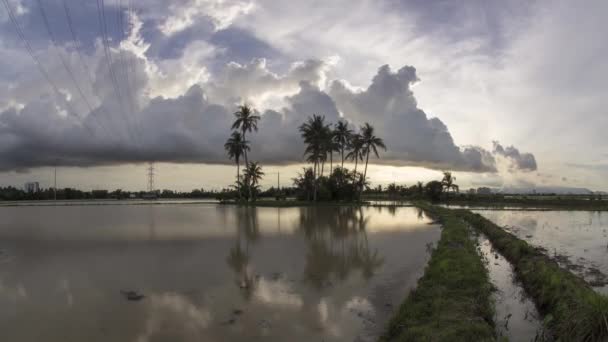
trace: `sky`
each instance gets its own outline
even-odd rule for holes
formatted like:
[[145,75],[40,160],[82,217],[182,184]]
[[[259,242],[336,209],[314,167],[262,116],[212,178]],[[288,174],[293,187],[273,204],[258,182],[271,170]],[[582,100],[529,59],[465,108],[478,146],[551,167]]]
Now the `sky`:
[[216,0],[148,1],[113,0],[3,0],[0,12],[0,186],[22,186],[25,181],[37,181],[51,187],[56,166],[58,187],[139,190],[147,188],[147,164],[154,161],[157,189],[191,190],[195,188],[220,189],[234,181],[236,169],[223,150],[237,105],[250,104],[261,116],[259,131],[248,135],[251,145],[250,159],[260,162],[267,174],[262,185],[287,184],[303,169],[304,149],[297,127],[313,114],[324,115],[328,122],[346,121],[354,130],[368,121],[388,146],[379,159],[371,158],[369,174],[372,185],[395,183],[408,185],[440,178],[442,170],[453,170],[460,188],[560,186],[608,190],[608,142],[604,133],[608,126],[606,87],[608,82],[608,44],[604,15],[608,10],[607,1],[510,1],[334,0],[330,1]]

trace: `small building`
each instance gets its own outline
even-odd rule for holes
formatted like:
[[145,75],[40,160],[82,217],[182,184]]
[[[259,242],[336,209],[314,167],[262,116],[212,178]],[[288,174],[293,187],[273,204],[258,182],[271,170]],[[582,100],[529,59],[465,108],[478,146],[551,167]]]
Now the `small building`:
[[24,190],[29,193],[35,193],[40,191],[39,182],[28,182],[24,184]]

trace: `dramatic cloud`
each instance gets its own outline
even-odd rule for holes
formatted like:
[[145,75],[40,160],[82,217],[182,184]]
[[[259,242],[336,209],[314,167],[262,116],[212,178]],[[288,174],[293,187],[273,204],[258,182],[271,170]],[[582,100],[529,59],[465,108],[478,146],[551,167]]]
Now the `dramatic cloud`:
[[[492,152],[476,144],[458,145],[444,121],[427,113],[420,107],[411,87],[420,81],[416,68],[400,61],[396,70],[374,61],[374,73],[362,82],[362,76],[337,77],[344,65],[361,62],[367,70],[372,67],[358,58],[339,57],[330,50],[311,51],[316,58],[294,56],[291,43],[303,38],[289,31],[275,48],[244,26],[237,26],[240,18],[255,14],[264,17],[271,4],[265,3],[260,8],[252,1],[225,1],[191,0],[168,8],[168,16],[162,16],[163,2],[154,1],[129,16],[128,32],[111,32],[105,42],[90,28],[80,36],[89,43],[77,45],[66,32],[57,35],[57,48],[41,37],[46,33],[32,13],[39,14],[38,8],[22,5],[17,15],[27,31],[37,38],[31,40],[36,53],[45,57],[43,67],[58,86],[57,91],[52,90],[32,65],[21,45],[8,30],[9,22],[3,22],[1,60],[16,60],[12,65],[0,64],[0,170],[15,170],[54,165],[89,166],[151,161],[186,163],[229,163],[223,148],[237,104],[248,103],[254,105],[262,117],[259,131],[248,136],[253,146],[251,158],[269,164],[293,164],[302,162],[304,149],[297,127],[312,114],[324,115],[327,122],[348,121],[355,130],[367,121],[375,126],[378,135],[385,140],[388,149],[376,163],[478,172],[497,172],[497,158],[509,160],[511,172],[537,169],[535,157],[512,146],[505,148],[496,143]],[[369,2],[358,8],[352,25],[361,23],[369,12],[379,18],[384,11]],[[74,6],[74,17],[96,17],[95,7]],[[276,58],[253,57],[243,60],[247,54],[238,46],[247,46],[249,52],[267,50]],[[327,36],[344,36],[344,41],[354,45],[357,41],[338,28]],[[61,17],[63,8],[50,2],[46,10]],[[122,10],[114,3],[108,7],[108,16],[117,17]],[[75,82],[69,77],[59,56],[63,56],[75,77]],[[327,13],[344,12],[338,6]],[[390,23],[395,24],[399,18],[390,15]],[[346,52],[343,42],[336,42]],[[377,24],[372,32],[380,32]],[[269,27],[260,27],[262,33]]]
[[504,148],[499,142],[495,141],[493,143],[494,147],[493,152],[496,154],[505,158],[510,162],[509,169],[514,170],[535,171],[537,167],[535,156],[530,153],[521,153],[516,147],[510,146]]

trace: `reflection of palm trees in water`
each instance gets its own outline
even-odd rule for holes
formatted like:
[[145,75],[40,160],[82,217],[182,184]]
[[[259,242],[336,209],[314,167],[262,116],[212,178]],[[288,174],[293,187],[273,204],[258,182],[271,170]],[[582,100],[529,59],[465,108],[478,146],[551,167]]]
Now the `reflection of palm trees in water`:
[[[237,276],[236,282],[246,300],[249,300],[255,288],[256,282],[249,266],[250,256],[249,245],[259,239],[259,224],[257,214],[257,209],[254,207],[238,207],[236,210],[236,219],[237,227],[235,244],[230,250],[227,259],[227,263]],[[245,248],[243,249],[242,245],[243,235]]]
[[[360,207],[339,206],[335,207],[300,207],[299,226],[305,237],[308,248],[304,273],[304,280],[316,288],[322,289],[337,281],[344,281],[350,277],[358,269],[364,279],[369,280],[384,263],[377,250],[370,247],[367,234],[367,228],[369,221],[369,216],[364,215],[364,209]],[[227,259],[228,266],[235,272],[237,285],[246,299],[250,299],[256,287],[257,280],[250,266],[251,259],[250,244],[255,243],[260,237],[257,207],[237,207],[236,212],[237,231],[234,246],[230,249]]]
[[370,249],[366,228],[370,218],[365,216],[361,207],[348,207],[307,207],[301,209],[300,226],[308,240],[309,246],[304,273],[304,277],[315,287],[320,289],[331,284],[332,275],[337,280],[343,281],[348,278],[353,270],[360,269],[363,277],[368,280],[373,276],[375,271],[383,265],[383,259],[378,255],[378,251]]

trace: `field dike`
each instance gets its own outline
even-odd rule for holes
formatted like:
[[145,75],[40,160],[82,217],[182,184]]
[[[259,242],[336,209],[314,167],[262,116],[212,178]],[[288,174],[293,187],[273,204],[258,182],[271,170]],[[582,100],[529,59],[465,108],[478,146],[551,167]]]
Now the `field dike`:
[[557,263],[538,249],[531,246],[480,215],[461,209],[434,209],[440,211],[442,216],[460,217],[476,229],[486,235],[493,245],[514,267],[516,275],[522,283],[527,293],[534,301],[538,309],[544,316],[543,322],[545,326],[557,341],[608,341],[608,298],[594,291],[585,281],[566,270],[559,267]]
[[417,286],[402,304],[391,321],[380,341],[492,341],[496,339],[493,318],[494,313],[491,298],[492,288],[487,271],[476,247],[476,242],[468,225],[462,219],[451,211],[426,205],[419,206],[443,225],[441,238],[433,252],[424,274]]

